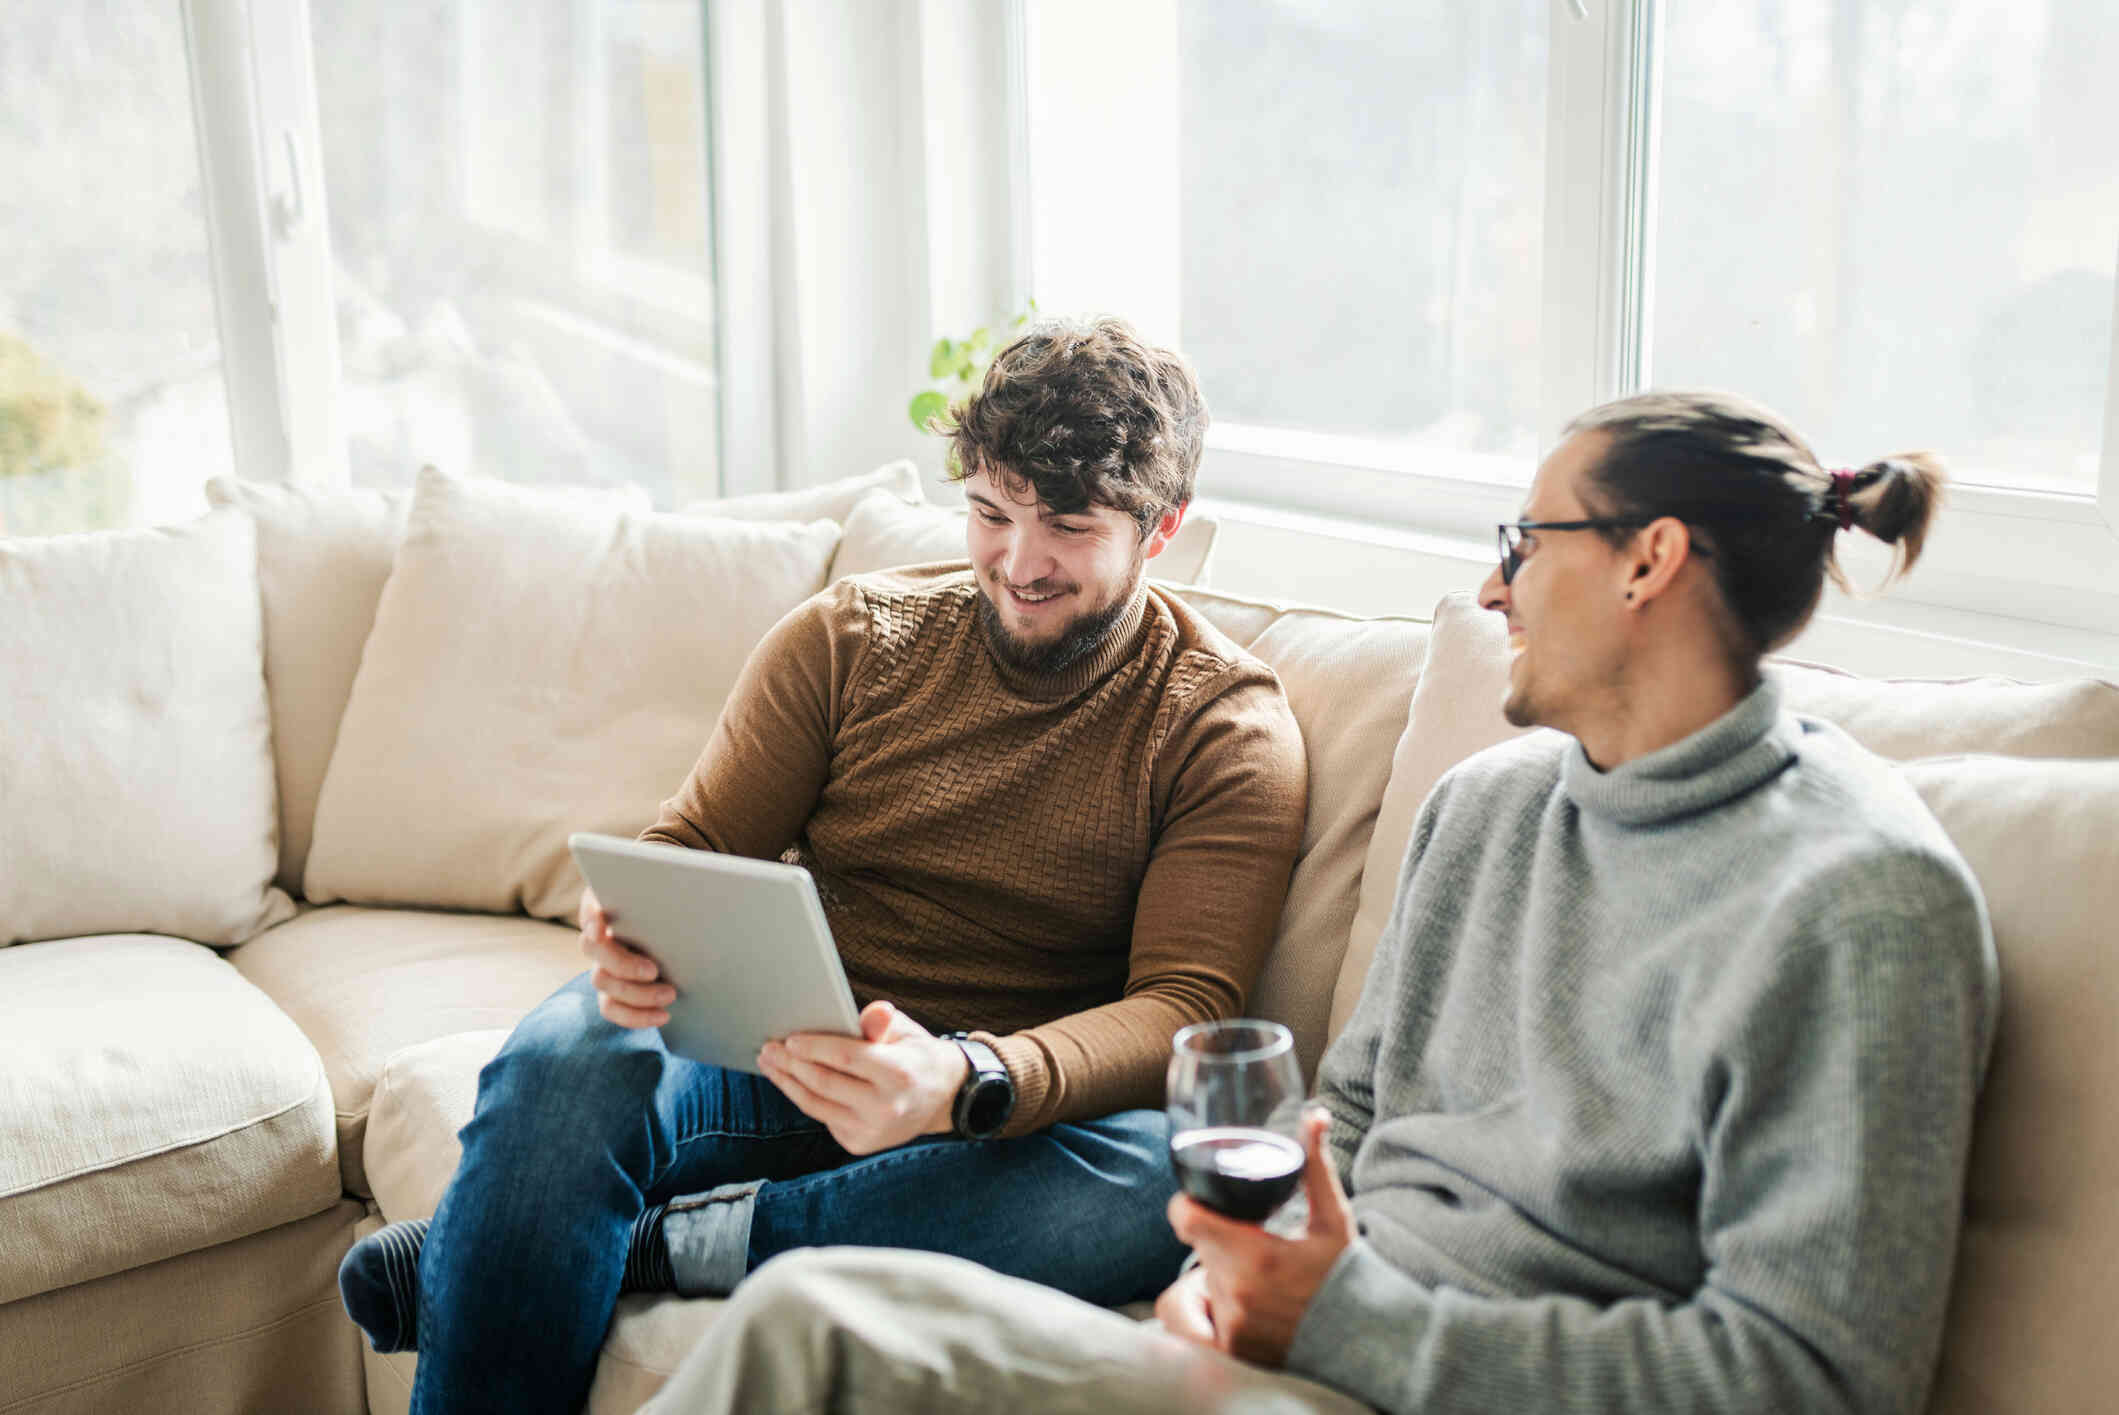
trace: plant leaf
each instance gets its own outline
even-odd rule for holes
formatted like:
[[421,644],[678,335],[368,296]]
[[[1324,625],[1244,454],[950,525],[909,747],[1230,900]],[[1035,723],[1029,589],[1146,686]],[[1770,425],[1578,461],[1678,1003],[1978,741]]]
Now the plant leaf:
[[934,432],[938,430],[929,424],[936,420],[945,420],[948,409],[948,400],[940,391],[926,390],[912,397],[908,409],[909,417],[916,428],[922,432]]

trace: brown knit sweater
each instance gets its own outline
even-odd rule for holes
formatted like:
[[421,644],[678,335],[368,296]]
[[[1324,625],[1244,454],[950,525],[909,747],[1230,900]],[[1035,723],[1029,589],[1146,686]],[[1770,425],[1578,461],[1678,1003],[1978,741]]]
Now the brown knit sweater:
[[1090,660],[1049,678],[1025,677],[993,659],[974,620],[978,591],[968,568],[943,566],[844,579],[790,613],[755,650],[689,779],[642,838],[762,858],[787,857],[812,871],[857,1000],[888,999],[931,1030],[978,1030],[1004,1058],[1018,1093],[1009,1135],[1160,1102],[1171,1036],[1182,1025],[1239,1013],[1273,936],[1301,836],[1307,791],[1303,743],[1275,676],[1171,594],[1145,582],[1105,647]]

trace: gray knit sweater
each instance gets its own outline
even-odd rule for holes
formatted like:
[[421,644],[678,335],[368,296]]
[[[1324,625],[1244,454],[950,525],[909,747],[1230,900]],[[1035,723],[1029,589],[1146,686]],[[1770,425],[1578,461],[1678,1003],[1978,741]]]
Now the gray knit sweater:
[[1319,1069],[1334,1151],[1362,1229],[1306,1312],[1287,1365],[1392,1412],[1918,1412],[1933,1376],[1952,1268],[1973,1108],[1996,1018],[1997,966],[1984,905],[1968,868],[1910,788],[1831,725],[1785,714],[1771,678],[1729,713],[1692,737],[1603,774],[1570,737],[1541,731],[1468,759],[1443,779],[1418,815],[1396,902],[1356,1011]]

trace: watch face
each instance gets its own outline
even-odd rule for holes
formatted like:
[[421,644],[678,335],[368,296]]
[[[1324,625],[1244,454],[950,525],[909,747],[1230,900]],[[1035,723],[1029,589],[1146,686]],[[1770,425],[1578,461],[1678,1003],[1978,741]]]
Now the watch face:
[[989,1137],[1003,1127],[1012,1109],[1013,1096],[1012,1088],[1006,1080],[996,1078],[981,1082],[973,1091],[964,1118],[966,1131],[975,1137]]
[[963,1051],[971,1068],[954,1107],[954,1129],[961,1138],[990,1139],[1003,1128],[1012,1113],[1015,1096],[1012,1082],[996,1053],[987,1045],[964,1036],[952,1037]]

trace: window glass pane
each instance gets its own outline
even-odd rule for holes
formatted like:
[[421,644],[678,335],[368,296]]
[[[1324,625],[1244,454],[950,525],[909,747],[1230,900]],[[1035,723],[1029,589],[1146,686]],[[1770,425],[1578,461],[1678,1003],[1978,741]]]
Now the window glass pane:
[[1218,420],[1372,437],[1534,460],[1536,449],[1549,0],[1184,0],[1180,10],[1181,333]]
[[718,490],[713,281],[702,0],[366,0],[311,8],[329,199],[350,459],[357,484],[404,485],[421,465],[521,482],[643,483],[666,505]]
[[202,483],[233,466],[180,7],[165,0],[99,0],[92,4],[46,5],[17,0],[0,8],[0,257],[0,535],[69,532],[183,518],[204,507]]
[[1788,415],[1828,460],[1850,462],[1923,446],[1942,452],[1966,480],[2086,492],[2095,484],[2111,350],[2114,266],[2119,263],[2119,83],[2119,12],[2106,0],[1964,0],[1946,7],[1830,0],[1763,0],[1749,5],[1668,5],[1651,368],[1658,386],[1723,386],[1758,397]]

